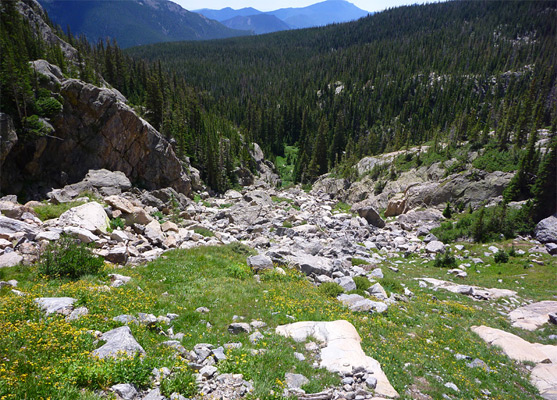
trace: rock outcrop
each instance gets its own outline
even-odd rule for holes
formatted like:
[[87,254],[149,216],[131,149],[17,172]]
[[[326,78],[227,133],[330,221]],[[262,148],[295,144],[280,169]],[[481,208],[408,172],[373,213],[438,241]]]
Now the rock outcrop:
[[189,196],[191,192],[191,181],[187,174],[189,166],[177,158],[169,142],[147,122],[141,118],[126,104],[126,100],[117,90],[99,87],[74,79],[65,79],[58,68],[41,59],[32,63],[37,73],[45,77],[43,85],[50,89],[59,88],[59,94],[63,100],[63,110],[50,121],[54,129],[53,133],[46,137],[40,137],[20,148],[15,148],[8,154],[4,171],[10,171],[2,177],[4,183],[9,182],[13,193],[23,189],[23,182],[36,182],[35,192],[46,192],[50,188],[63,186],[67,184],[80,181],[90,169],[107,169],[111,171],[121,171],[135,184],[151,190],[160,188],[171,187],[178,192]]

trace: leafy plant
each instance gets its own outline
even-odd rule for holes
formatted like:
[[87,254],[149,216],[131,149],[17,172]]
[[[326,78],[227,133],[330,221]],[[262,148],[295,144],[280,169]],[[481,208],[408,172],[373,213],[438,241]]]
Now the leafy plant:
[[88,246],[71,237],[63,234],[59,240],[49,244],[40,259],[38,272],[51,278],[62,278],[77,279],[85,275],[98,275],[102,270],[104,262],[102,258],[94,255]]
[[370,264],[369,263],[368,261],[362,259],[356,258],[355,257],[351,259],[351,262],[353,266],[366,265]]
[[161,394],[168,397],[173,393],[178,393],[183,396],[188,397],[192,397],[197,393],[196,387],[196,383],[194,375],[188,370],[182,369],[162,381],[160,386]]
[[323,294],[327,296],[335,298],[341,294],[344,293],[344,289],[338,284],[334,282],[323,282],[318,288],[319,291]]
[[443,216],[448,219],[450,219],[452,216],[452,209],[450,203],[451,202],[447,202],[447,204],[444,210],[443,211]]
[[110,220],[110,228],[113,230],[120,228],[118,229],[124,229],[125,227],[125,221],[119,217],[115,218]]
[[396,293],[403,294],[404,292],[404,287],[397,280],[387,277],[380,279],[379,282],[384,289],[389,293]]

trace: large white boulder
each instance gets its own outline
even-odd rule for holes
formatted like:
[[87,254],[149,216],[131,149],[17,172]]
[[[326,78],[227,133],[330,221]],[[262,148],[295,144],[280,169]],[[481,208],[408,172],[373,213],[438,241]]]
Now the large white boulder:
[[81,228],[97,234],[106,233],[109,225],[109,219],[102,205],[96,202],[91,202],[73,208],[63,213],[58,220],[58,224],[64,226],[71,226]]

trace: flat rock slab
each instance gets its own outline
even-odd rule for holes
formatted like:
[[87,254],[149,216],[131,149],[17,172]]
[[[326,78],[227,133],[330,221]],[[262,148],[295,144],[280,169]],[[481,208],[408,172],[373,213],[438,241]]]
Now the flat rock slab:
[[332,372],[336,372],[342,374],[351,373],[353,369],[360,367],[373,374],[378,379],[374,394],[394,398],[399,396],[382,370],[379,362],[365,354],[360,346],[361,338],[352,324],[343,320],[328,322],[321,322],[305,321],[276,327],[276,333],[286,337],[290,337],[298,342],[302,342],[311,337],[326,344],[321,350],[321,366]]
[[550,313],[557,313],[557,301],[543,301],[535,303],[522,307],[518,308],[510,313],[509,316],[512,322],[512,326],[521,328],[526,330],[533,331],[548,322]]
[[137,353],[144,354],[145,352],[141,345],[134,338],[129,327],[127,326],[123,326],[107,332],[101,336],[101,340],[105,341],[105,344],[91,353],[94,356],[102,359],[108,357],[117,358],[123,355],[132,356]]
[[536,363],[547,363],[548,361],[552,363],[557,363],[557,346],[553,345],[544,345],[536,343],[531,343],[513,334],[497,329],[484,326],[472,326],[472,331],[479,335],[486,343],[500,347],[505,354],[510,358],[519,361],[528,361]]
[[507,289],[488,288],[476,287],[478,286],[461,285],[446,281],[430,278],[416,278],[420,281],[426,282],[436,288],[443,289],[455,293],[467,295],[482,300],[492,300],[504,297],[516,296],[517,292]]
[[34,299],[34,300],[44,312],[48,315],[55,313],[61,313],[59,314],[69,315],[73,309],[73,305],[78,299],[67,297],[51,297],[49,298],[38,298]]
[[537,387],[542,397],[547,400],[557,400],[557,364],[539,364],[532,370],[531,374],[530,379],[533,385]]

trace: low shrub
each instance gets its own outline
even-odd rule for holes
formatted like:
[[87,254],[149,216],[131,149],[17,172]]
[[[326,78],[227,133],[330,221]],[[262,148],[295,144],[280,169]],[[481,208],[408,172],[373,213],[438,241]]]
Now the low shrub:
[[122,219],[118,217],[111,220],[110,221],[110,227],[112,230],[119,229],[124,229],[125,227],[125,221]]
[[357,290],[362,290],[364,291],[371,287],[372,285],[368,278],[366,277],[360,276],[358,276],[353,278],[356,285]]
[[194,375],[190,371],[184,370],[177,371],[178,372],[163,380],[160,387],[162,395],[170,397],[172,393],[178,393],[183,396],[188,397],[192,397],[197,393],[196,386],[196,381]]
[[70,209],[78,206],[84,204],[83,202],[69,202],[67,203],[55,204],[51,204],[47,203],[37,206],[33,208],[36,213],[38,217],[41,221],[45,221],[51,219],[58,218],[61,214]]
[[104,260],[100,257],[94,255],[88,246],[71,237],[63,234],[59,240],[48,245],[45,252],[41,255],[38,268],[39,273],[45,275],[50,278],[61,278],[78,279],[85,275],[98,275],[102,270]]
[[214,233],[210,230],[206,228],[200,227],[195,227],[193,230],[194,232],[199,234],[205,237],[213,237],[214,235]]
[[380,279],[379,282],[383,288],[384,288],[387,293],[394,293],[403,294],[404,292],[404,288],[397,280],[390,278],[387,277]]
[[495,263],[507,263],[509,260],[509,255],[506,251],[502,250],[500,250],[494,254],[494,259]]
[[352,258],[351,260],[352,266],[367,265],[369,264],[369,262],[365,260],[357,258]]
[[318,288],[319,291],[326,296],[335,298],[341,294],[344,293],[344,289],[338,284],[334,282],[326,282],[321,284]]
[[456,258],[451,254],[447,252],[443,254],[437,254],[434,261],[434,266],[438,268],[452,268],[456,267]]

